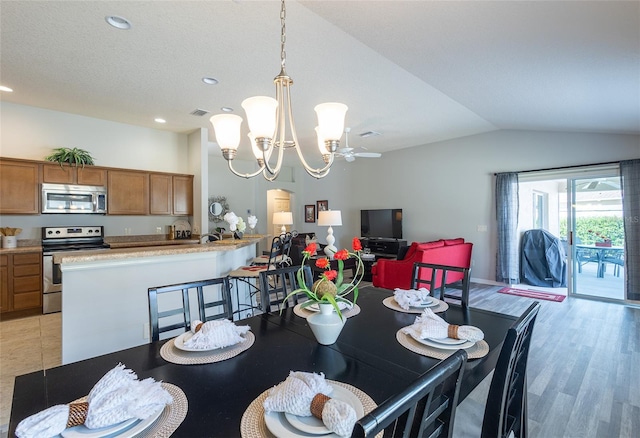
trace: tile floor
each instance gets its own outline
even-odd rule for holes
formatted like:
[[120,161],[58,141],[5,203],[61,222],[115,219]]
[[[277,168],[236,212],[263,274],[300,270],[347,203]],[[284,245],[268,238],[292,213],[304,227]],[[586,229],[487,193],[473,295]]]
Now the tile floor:
[[4,321],[0,321],[0,437],[5,436],[9,421],[15,376],[39,370],[55,367],[61,365],[61,313],[51,314]]

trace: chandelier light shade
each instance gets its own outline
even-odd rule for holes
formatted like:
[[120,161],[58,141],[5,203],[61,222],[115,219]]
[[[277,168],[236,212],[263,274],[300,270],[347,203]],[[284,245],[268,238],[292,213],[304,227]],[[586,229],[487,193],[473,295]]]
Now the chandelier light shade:
[[[275,181],[282,167],[285,148],[292,148],[296,150],[298,157],[307,173],[316,178],[323,178],[329,173],[344,129],[344,121],[348,107],[341,103],[332,102],[319,104],[314,108],[318,121],[316,130],[319,149],[325,166],[314,168],[307,163],[302,153],[294,124],[290,91],[293,81],[287,74],[285,69],[286,59],[285,45],[286,39],[285,24],[286,12],[285,1],[282,0],[280,13],[281,27],[281,71],[273,80],[276,87],[276,98],[265,96],[256,96],[245,99],[241,105],[245,112],[249,129],[250,145],[259,167],[257,171],[243,174],[236,171],[231,163],[236,156],[240,140],[240,133],[242,118],[236,115],[226,114],[215,115],[210,119],[215,132],[216,140],[231,171],[237,176],[249,178],[262,174],[266,180]],[[274,165],[270,161],[277,151],[277,158]],[[231,116],[235,119],[227,118]]]
[[324,211],[320,211],[318,214],[318,226],[328,226],[327,245],[324,249],[324,251],[328,258],[333,259],[333,255],[337,252],[337,248],[334,244],[335,242],[335,238],[333,235],[333,231],[332,226],[342,226],[341,211],[337,210],[328,210]]
[[281,225],[281,233],[286,233],[286,225],[293,225],[293,217],[292,212],[287,212],[281,211],[283,212],[275,212],[273,215],[273,223],[276,225]]

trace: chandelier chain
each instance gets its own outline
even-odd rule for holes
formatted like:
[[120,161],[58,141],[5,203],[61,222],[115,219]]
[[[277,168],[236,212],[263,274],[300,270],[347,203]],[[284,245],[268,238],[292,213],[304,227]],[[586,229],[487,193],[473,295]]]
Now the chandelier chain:
[[282,0],[281,5],[280,19],[281,21],[281,67],[283,71],[285,70],[286,56],[285,48],[286,38],[286,26],[285,22],[286,16],[286,11],[285,2],[286,1]]

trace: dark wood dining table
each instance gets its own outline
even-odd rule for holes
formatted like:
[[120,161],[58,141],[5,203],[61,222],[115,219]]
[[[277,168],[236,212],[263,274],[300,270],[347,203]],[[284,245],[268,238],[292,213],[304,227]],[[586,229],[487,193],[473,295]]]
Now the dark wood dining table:
[[[366,287],[361,289],[357,302],[361,310],[359,314],[349,318],[337,342],[329,347],[317,343],[305,319],[295,315],[291,307],[280,313],[263,314],[237,321],[237,325],[250,325],[256,341],[249,349],[230,359],[215,363],[199,365],[179,365],[165,361],[159,353],[164,340],[53,368],[16,377],[8,436],[14,436],[16,426],[24,418],[56,404],[64,404],[86,395],[97,381],[119,362],[136,372],[141,379],[149,377],[181,387],[188,400],[188,414],[173,436],[179,437],[234,437],[240,435],[240,420],[247,407],[264,391],[284,380],[291,371],[323,372],[328,379],[347,383],[365,392],[378,404],[398,392],[440,361],[417,354],[400,345],[396,338],[396,331],[413,323],[417,315],[395,311],[384,306],[382,300],[393,293],[385,289]],[[516,318],[512,316],[450,304],[449,310],[439,314],[450,323],[474,325],[482,329],[491,351],[484,357],[467,361],[459,400],[464,399],[495,367],[501,346],[507,331]]]

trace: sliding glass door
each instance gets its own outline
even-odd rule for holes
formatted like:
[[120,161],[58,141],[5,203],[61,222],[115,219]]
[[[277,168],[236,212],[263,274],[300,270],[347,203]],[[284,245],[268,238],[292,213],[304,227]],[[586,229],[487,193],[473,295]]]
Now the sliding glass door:
[[621,185],[617,165],[590,169],[519,173],[519,205],[518,236],[530,229],[544,229],[558,238],[566,254],[567,288],[553,288],[552,292],[604,300],[624,300],[624,228],[622,206]]

